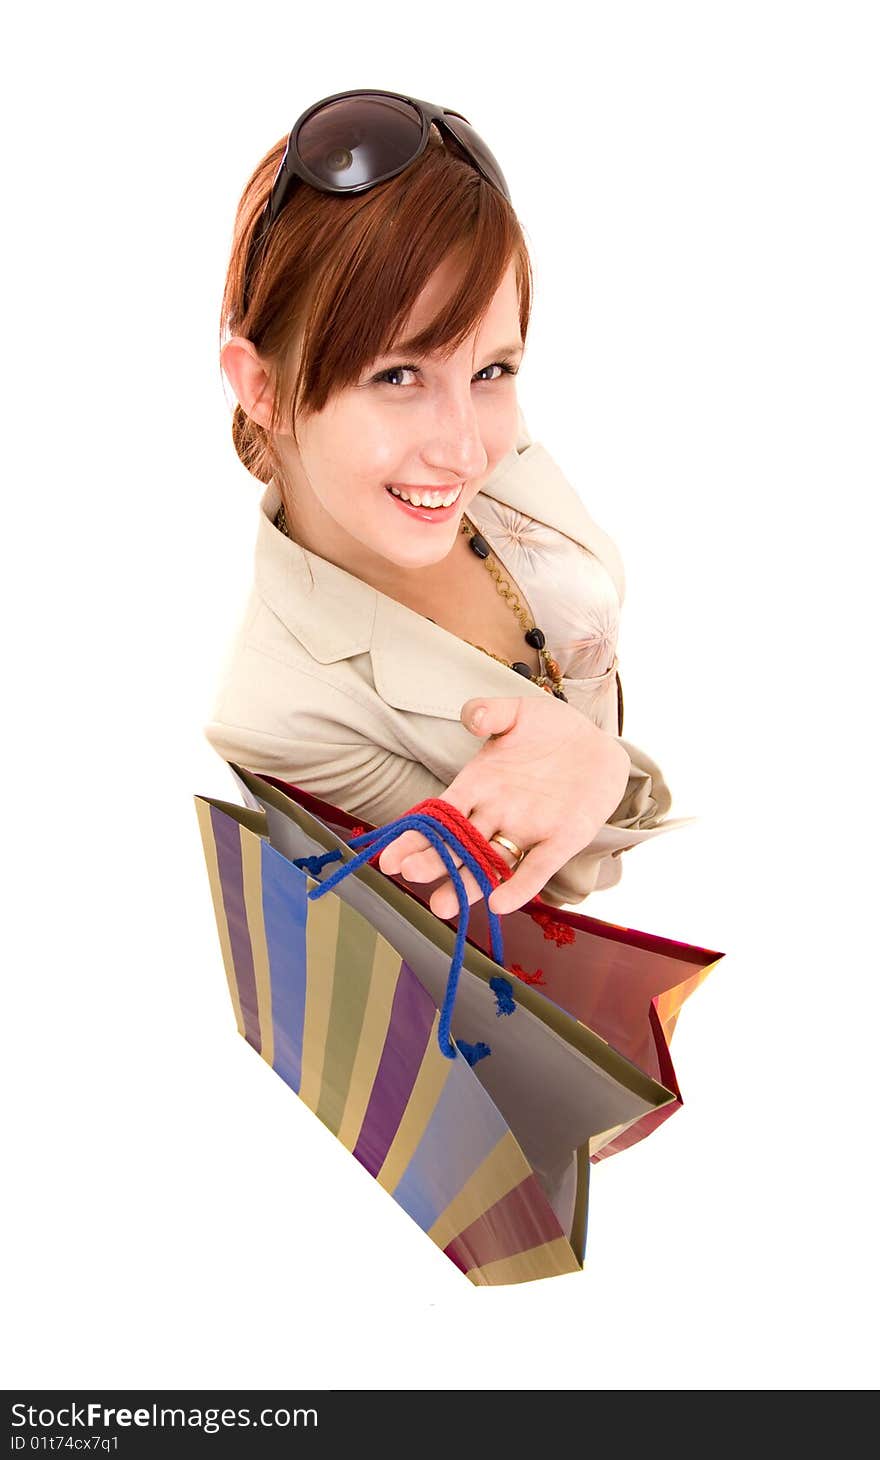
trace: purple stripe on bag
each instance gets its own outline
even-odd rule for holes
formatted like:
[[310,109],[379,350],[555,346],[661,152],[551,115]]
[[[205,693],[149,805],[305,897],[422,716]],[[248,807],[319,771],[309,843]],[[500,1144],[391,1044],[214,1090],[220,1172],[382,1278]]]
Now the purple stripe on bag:
[[238,822],[212,805],[211,818],[230,944],[247,1042],[259,1053],[262,1049],[253,957],[244,897],[240,831]]
[[307,965],[306,951],[307,877],[264,839],[261,860],[263,911],[270,968],[274,1045],[273,1068],[297,1094],[300,1090]]
[[431,1033],[436,1011],[435,1005],[406,962],[402,962],[392,1005],[391,1016],[373,1089],[353,1154],[375,1178],[383,1163],[407,1105]]
[[536,1176],[532,1174],[515,1187],[466,1228],[444,1248],[445,1254],[464,1272],[541,1246],[565,1236]]
[[392,1194],[394,1198],[425,1231],[429,1229],[506,1133],[509,1126],[463,1057],[458,1054],[442,1094],[420,1142]]

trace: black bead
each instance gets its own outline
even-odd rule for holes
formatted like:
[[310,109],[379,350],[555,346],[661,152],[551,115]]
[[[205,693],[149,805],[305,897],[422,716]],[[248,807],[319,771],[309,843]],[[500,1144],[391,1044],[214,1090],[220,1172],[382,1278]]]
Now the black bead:
[[541,650],[545,646],[546,640],[544,633],[540,628],[534,627],[527,631],[525,635],[525,641],[531,646]]
[[531,680],[532,675],[532,671],[529,665],[521,661],[517,661],[510,666],[518,673]]
[[563,691],[559,689],[553,689],[552,693],[556,697],[568,703],[567,697]]
[[485,559],[489,554],[491,550],[489,545],[484,537],[479,533],[474,533],[469,539],[469,546],[480,559]]

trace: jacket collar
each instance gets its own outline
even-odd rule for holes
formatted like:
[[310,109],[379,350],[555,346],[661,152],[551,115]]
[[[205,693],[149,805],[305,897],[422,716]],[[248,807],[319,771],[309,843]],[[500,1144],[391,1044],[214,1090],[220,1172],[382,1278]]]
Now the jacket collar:
[[[260,596],[316,661],[325,664],[369,652],[377,691],[388,704],[404,710],[459,719],[462,702],[477,695],[501,696],[546,693],[539,686],[402,604],[281,534],[273,524],[281,498],[274,478],[267,485],[260,504],[255,560],[255,583]],[[622,602],[625,584],[620,554],[611,539],[594,523],[574,489],[542,445],[529,440],[521,415],[519,440],[482,487],[481,492],[565,534],[597,555],[611,574]]]

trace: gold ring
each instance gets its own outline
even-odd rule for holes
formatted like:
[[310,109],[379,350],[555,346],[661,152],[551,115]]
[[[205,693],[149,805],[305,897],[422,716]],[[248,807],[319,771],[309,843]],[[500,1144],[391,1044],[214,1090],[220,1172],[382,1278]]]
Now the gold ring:
[[514,842],[501,834],[497,833],[489,838],[490,843],[495,841],[514,854],[517,859],[513,867],[518,867],[527,853]]

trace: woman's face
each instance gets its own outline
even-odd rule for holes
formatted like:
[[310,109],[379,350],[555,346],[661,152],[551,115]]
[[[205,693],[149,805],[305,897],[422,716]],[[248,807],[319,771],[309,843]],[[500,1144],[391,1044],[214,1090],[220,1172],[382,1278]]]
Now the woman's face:
[[[376,358],[357,383],[337,393],[320,413],[303,417],[298,427],[299,445],[288,435],[276,440],[292,490],[283,497],[292,535],[302,545],[380,588],[404,584],[412,573],[443,562],[457,541],[462,516],[488,477],[514,445],[519,428],[514,374],[522,357],[518,295],[512,262],[478,328],[445,360],[391,354]],[[400,337],[409,338],[431,320],[455,287],[455,268],[449,259],[439,267],[419,297]],[[405,507],[389,489],[392,485],[411,496],[434,490],[446,497],[458,490],[458,497],[448,509]]]

